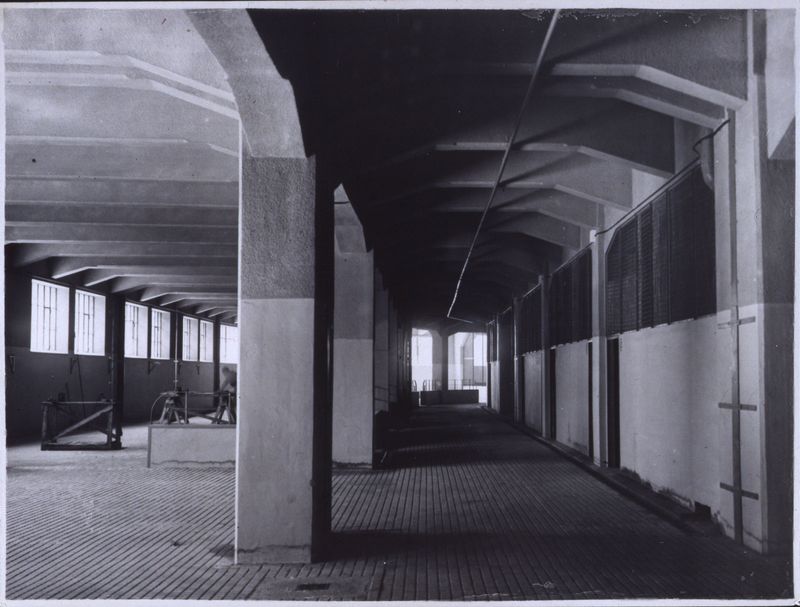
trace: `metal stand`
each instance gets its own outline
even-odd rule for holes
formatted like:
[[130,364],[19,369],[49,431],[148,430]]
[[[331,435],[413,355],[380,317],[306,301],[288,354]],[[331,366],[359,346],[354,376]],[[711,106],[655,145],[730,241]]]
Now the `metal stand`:
[[[235,395],[226,391],[220,392],[197,392],[185,390],[182,391],[172,391],[161,394],[166,397],[161,415],[156,423],[163,424],[188,424],[190,417],[198,417],[209,420],[214,424],[236,424]],[[217,398],[217,405],[215,409],[189,409],[189,396],[211,396]]]
[[[228,392],[220,392],[219,395],[217,408],[211,423],[220,424],[228,423],[231,424],[236,424],[235,398],[235,394]],[[227,415],[228,420],[227,422],[223,421],[223,416]]]
[[[104,399],[96,401],[70,401],[50,400],[42,402],[42,435],[41,450],[109,450],[121,448],[121,433],[116,422],[120,414],[116,401]],[[79,430],[100,432],[106,436],[106,441],[102,443],[70,442],[59,442],[69,435]],[[73,422],[66,428],[56,433],[56,424],[59,414]],[[73,411],[73,407],[80,407],[85,415],[87,405],[96,407],[94,412],[83,418]],[[105,424],[101,418],[106,415]]]

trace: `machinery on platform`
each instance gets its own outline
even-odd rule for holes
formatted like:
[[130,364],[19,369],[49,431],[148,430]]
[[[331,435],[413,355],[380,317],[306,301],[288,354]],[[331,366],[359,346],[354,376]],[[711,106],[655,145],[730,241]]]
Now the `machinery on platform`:
[[[181,424],[188,424],[191,417],[199,417],[210,421],[215,424],[236,424],[235,397],[233,393],[226,391],[203,392],[178,389],[162,392],[158,397],[151,408],[151,423],[168,424],[176,423]],[[212,397],[216,403],[213,408],[203,407],[190,407],[190,397]],[[159,419],[154,422],[152,413],[158,404],[163,401],[163,405]]]

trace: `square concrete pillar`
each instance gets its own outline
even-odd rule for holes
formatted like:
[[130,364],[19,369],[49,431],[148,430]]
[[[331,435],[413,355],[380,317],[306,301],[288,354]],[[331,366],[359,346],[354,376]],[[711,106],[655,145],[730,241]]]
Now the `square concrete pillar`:
[[374,269],[372,252],[367,252],[361,225],[349,202],[335,205],[335,241],[333,407],[333,461],[338,464],[357,465],[371,465],[373,456],[373,365]]
[[389,409],[391,413],[395,413],[398,408],[398,379],[399,375],[398,370],[398,316],[395,304],[390,296],[388,302],[388,341],[387,345],[388,349],[387,356],[388,372],[388,397]]
[[549,282],[546,276],[541,275],[538,282],[541,286],[541,296],[542,300],[541,311],[542,360],[542,379],[541,383],[542,389],[542,423],[543,435],[548,438],[555,439],[555,433],[551,426],[552,413],[551,406],[551,393],[553,388],[551,378],[550,336],[549,325],[549,299],[550,295]]
[[330,377],[333,258],[333,197],[321,194],[315,158],[253,158],[242,145],[240,237],[240,349],[237,459],[236,556],[237,563],[308,562],[318,557],[330,527],[331,389]]
[[380,271],[375,268],[374,296],[373,350],[374,404],[374,412],[388,412],[389,406],[389,302],[388,291],[385,289]]
[[522,302],[522,298],[514,298],[512,305],[513,309],[513,317],[514,327],[513,334],[514,350],[513,354],[514,366],[514,420],[520,423],[524,423],[525,419],[524,376],[524,358],[521,352],[521,324]]
[[594,234],[591,246],[592,264],[592,335],[591,339],[592,349],[592,395],[592,456],[595,464],[602,465],[607,462],[607,411],[606,404],[607,382],[606,311],[605,309],[606,289],[606,258],[607,234]]

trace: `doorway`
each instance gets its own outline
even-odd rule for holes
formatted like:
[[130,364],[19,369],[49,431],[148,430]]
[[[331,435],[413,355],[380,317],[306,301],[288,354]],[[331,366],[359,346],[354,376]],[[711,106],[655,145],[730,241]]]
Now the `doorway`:
[[554,348],[549,349],[549,387],[550,385],[548,408],[548,437],[554,440],[556,439],[556,431],[557,427],[556,420],[557,403],[556,384],[557,375],[556,370],[556,354],[557,350]]
[[620,464],[620,429],[619,366],[619,339],[608,339],[607,344],[607,439],[608,443],[607,460],[608,466],[618,468]]

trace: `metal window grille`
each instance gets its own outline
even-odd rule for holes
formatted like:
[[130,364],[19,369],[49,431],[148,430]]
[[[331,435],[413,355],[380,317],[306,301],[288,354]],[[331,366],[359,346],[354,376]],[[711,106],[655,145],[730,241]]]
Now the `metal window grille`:
[[520,322],[521,327],[520,336],[520,352],[524,353],[537,351],[542,349],[541,321],[542,310],[541,305],[541,287],[536,287],[523,297],[521,305]]
[[497,362],[497,325],[495,321],[493,321],[487,324],[487,334],[488,344],[487,342],[488,360],[491,362]]
[[648,206],[638,216],[638,249],[639,255],[638,272],[639,276],[638,285],[638,311],[639,323],[643,326],[649,326],[653,324],[654,311],[653,294],[654,290],[653,277],[653,209]]
[[550,341],[552,345],[559,345],[591,338],[591,249],[585,249],[552,274],[550,285],[549,309]]
[[653,200],[650,206],[652,210],[652,260],[653,310],[652,325],[642,325],[646,326],[654,326],[669,322],[670,317],[669,300],[668,294],[670,289],[669,270],[669,251],[670,247],[668,210],[666,193]]
[[716,308],[715,263],[715,220],[713,191],[706,185],[699,166],[691,170],[662,194],[649,203],[617,229],[607,251],[607,274],[606,297],[607,331],[609,335],[702,316],[714,312]]
[[621,331],[635,330],[639,325],[638,312],[638,258],[637,221],[632,221],[620,228],[621,256],[620,286],[621,290]]

